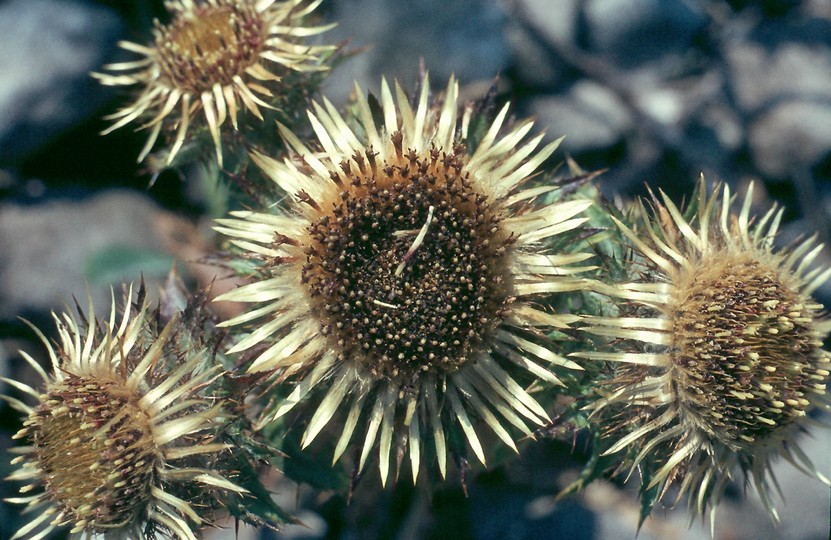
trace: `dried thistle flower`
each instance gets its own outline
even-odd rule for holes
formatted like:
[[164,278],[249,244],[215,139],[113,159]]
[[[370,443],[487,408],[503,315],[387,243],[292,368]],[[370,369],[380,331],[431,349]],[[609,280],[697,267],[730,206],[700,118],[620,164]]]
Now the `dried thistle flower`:
[[144,57],[138,60],[107,65],[105,69],[114,73],[93,73],[104,85],[117,86],[142,85],[143,89],[135,101],[107,118],[116,121],[103,135],[136,121],[141,129],[149,129],[150,133],[138,159],[139,163],[147,156],[163,129],[175,130],[175,136],[167,155],[167,165],[171,164],[185,141],[196,114],[201,110],[214,144],[218,163],[222,165],[220,129],[227,119],[238,130],[238,113],[246,111],[263,121],[260,108],[274,108],[273,98],[281,92],[279,84],[286,73],[326,70],[320,57],[333,51],[334,46],[308,45],[301,40],[331,29],[334,25],[307,27],[301,23],[323,0],[316,0],[305,5],[306,0],[175,0],[166,4],[172,16],[170,23],[163,26],[156,20],[152,47],[123,41],[119,46]]
[[34,407],[10,396],[3,396],[11,405],[28,416],[23,427],[13,438],[27,440],[30,445],[14,449],[20,455],[12,463],[21,465],[8,479],[29,482],[11,502],[25,504],[37,515],[12,538],[41,539],[57,528],[68,526],[71,533],[100,534],[121,538],[151,537],[157,529],[179,540],[196,539],[194,528],[211,520],[201,496],[198,505],[180,497],[191,489],[244,491],[217,472],[193,465],[226,449],[226,445],[214,442],[209,430],[221,417],[220,404],[212,404],[200,395],[200,391],[216,374],[216,369],[201,370],[203,352],[194,349],[184,358],[170,358],[168,346],[178,324],[175,318],[158,331],[149,323],[147,306],[140,293],[138,313],[132,316],[127,305],[119,322],[114,300],[109,320],[99,324],[92,313],[87,323],[67,314],[56,318],[59,337],[55,348],[38,329],[34,329],[47,347],[53,370],[48,375],[29,354],[20,352],[45,383],[41,392],[20,382],[3,378],[5,382],[38,401]]
[[378,126],[362,89],[356,87],[359,130],[353,130],[327,100],[308,114],[322,150],[314,152],[283,126],[281,132],[300,159],[280,161],[254,152],[253,160],[288,195],[288,207],[276,206],[271,213],[233,212],[233,218],[220,220],[217,230],[229,236],[245,256],[262,262],[260,278],[219,298],[261,305],[226,323],[233,326],[258,321],[255,330],[235,344],[232,354],[255,348],[250,372],[273,371],[278,378],[298,383],[291,394],[273,413],[264,415],[263,423],[284,415],[316,389],[325,392],[304,433],[302,447],[309,445],[343,405],[346,412],[332,462],[342,456],[362,418],[365,424],[358,467],[361,471],[378,440],[380,480],[387,482],[392,451],[396,456],[396,476],[408,451],[414,482],[431,437],[442,477],[446,474],[449,430],[460,428],[474,454],[484,464],[485,454],[473,422],[481,418],[507,446],[516,449],[508,424],[530,438],[531,428],[548,422],[546,411],[514,378],[513,371],[529,381],[561,382],[547,369],[555,365],[578,370],[580,366],[560,356],[546,332],[573,323],[574,316],[554,313],[544,305],[552,294],[581,288],[582,282],[573,276],[589,255],[556,251],[557,237],[580,227],[589,199],[544,204],[538,199],[556,194],[558,186],[521,187],[557,146],[559,140],[534,153],[543,135],[523,142],[533,123],[525,120],[499,137],[509,109],[503,108],[474,149],[466,148],[472,108],[459,117],[458,84],[451,78],[443,99],[430,103],[426,79],[414,111],[398,84],[394,93],[383,80]]
[[594,405],[598,416],[617,425],[618,440],[606,451],[608,455],[628,448],[634,456],[633,468],[642,466],[647,489],[656,488],[659,501],[672,483],[679,483],[678,500],[688,493],[692,516],[703,515],[709,507],[714,509],[738,468],[753,482],[770,516],[779,520],[770,495],[771,463],[779,456],[811,475],[828,482],[799,447],[796,437],[812,423],[806,413],[828,405],[826,390],[831,362],[822,344],[831,327],[811,294],[831,276],[831,270],[811,267],[822,247],[812,237],[779,252],[772,247],[783,212],[774,207],[755,223],[750,218],[752,184],[737,215],[730,211],[733,200],[727,186],[720,187],[708,198],[703,178],[694,199],[696,205],[686,215],[663,194],[653,201],[650,213],[642,202],[636,208],[633,228],[615,219],[620,230],[631,243],[641,278],[634,282],[598,287],[602,292],[622,300],[623,317],[590,319],[589,332],[618,339],[618,351],[580,354],[585,357],[621,363],[611,391]]

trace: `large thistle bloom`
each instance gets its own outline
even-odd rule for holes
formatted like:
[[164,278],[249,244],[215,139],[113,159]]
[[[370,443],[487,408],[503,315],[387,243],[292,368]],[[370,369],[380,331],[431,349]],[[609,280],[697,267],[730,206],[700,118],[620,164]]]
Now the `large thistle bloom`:
[[167,155],[167,164],[171,163],[185,141],[190,127],[200,110],[214,143],[218,162],[222,165],[220,127],[229,119],[234,129],[238,129],[238,112],[245,111],[262,120],[261,108],[272,108],[282,90],[279,84],[286,73],[326,70],[320,56],[335,50],[332,46],[304,44],[303,39],[326,31],[334,25],[311,27],[303,26],[302,22],[323,0],[316,0],[305,5],[305,0],[177,0],[166,3],[171,15],[170,23],[163,25],[156,21],[154,31],[155,39],[152,47],[123,41],[119,46],[144,57],[138,60],[108,65],[104,68],[112,72],[94,74],[105,86],[143,86],[142,90],[133,103],[107,118],[115,121],[103,134],[133,123],[151,131],[138,159],[142,161],[149,153],[163,129],[176,133]]
[[559,236],[578,228],[587,219],[579,216],[592,203],[585,199],[543,204],[539,199],[557,194],[557,186],[525,186],[532,174],[556,149],[557,141],[537,150],[543,135],[524,140],[533,124],[526,120],[500,136],[509,108],[503,108],[473,149],[467,147],[472,108],[459,117],[458,84],[451,79],[443,99],[430,103],[426,80],[413,108],[398,85],[393,92],[384,80],[377,120],[359,87],[355,107],[361,128],[352,130],[328,100],[308,114],[321,149],[314,152],[284,127],[282,133],[299,159],[280,161],[254,152],[253,159],[287,195],[288,203],[269,212],[236,212],[218,226],[245,254],[262,262],[260,278],[225,295],[220,299],[258,303],[259,307],[226,323],[231,326],[258,321],[256,329],[237,343],[232,353],[254,349],[250,371],[274,371],[279,378],[297,382],[292,394],[263,420],[280,417],[317,390],[324,394],[306,428],[301,445],[307,446],[342,408],[334,460],[338,460],[361,424],[359,470],[378,441],[380,477],[385,483],[394,454],[396,473],[408,453],[413,479],[417,477],[422,454],[434,448],[442,477],[446,471],[450,429],[460,429],[476,457],[484,464],[485,454],[474,423],[481,419],[509,447],[517,449],[510,428],[531,437],[531,428],[548,422],[547,413],[512,374],[517,373],[526,381],[560,382],[549,370],[552,366],[579,367],[560,356],[546,332],[566,326],[574,317],[552,312],[546,300],[551,294],[580,288],[581,282],[572,275],[589,255],[554,251]]
[[57,528],[69,527],[73,534],[102,534],[119,538],[151,537],[156,530],[179,540],[196,539],[194,530],[209,520],[202,495],[198,505],[179,496],[190,492],[223,489],[238,492],[244,491],[218,473],[194,465],[208,461],[226,449],[226,445],[214,442],[210,433],[215,421],[222,416],[218,407],[200,396],[201,389],[217,375],[215,369],[202,370],[201,351],[192,351],[184,358],[170,357],[169,344],[178,324],[176,318],[159,331],[151,328],[145,303],[133,317],[128,304],[119,320],[114,302],[109,319],[99,324],[91,313],[89,322],[67,315],[55,316],[59,336],[56,348],[36,329],[48,350],[52,365],[51,373],[45,372],[31,356],[21,353],[43,380],[44,388],[37,390],[11,379],[2,380],[37,401],[34,407],[8,395],[3,397],[28,417],[14,438],[29,443],[14,450],[21,455],[12,462],[21,465],[8,479],[27,482],[13,502],[27,505],[26,511],[36,516],[12,538],[41,539]]
[[619,363],[618,376],[607,395],[596,403],[597,413],[605,423],[615,425],[618,438],[606,453],[629,450],[634,457],[634,467],[641,465],[647,489],[656,488],[659,500],[671,484],[679,485],[678,498],[688,493],[692,515],[700,515],[717,505],[727,485],[739,469],[753,482],[772,518],[778,519],[770,495],[771,463],[780,456],[809,474],[828,482],[799,448],[796,436],[812,423],[806,413],[827,405],[826,390],[831,362],[822,344],[830,329],[819,304],[810,295],[830,277],[831,271],[811,266],[822,248],[809,238],[778,252],[773,245],[782,212],[774,207],[755,223],[750,217],[752,185],[738,213],[731,212],[732,199],[728,186],[720,187],[708,198],[703,179],[689,211],[685,214],[665,196],[653,200],[650,212],[642,202],[637,206],[632,227],[615,220],[634,252],[633,269],[641,276],[637,281],[600,287],[601,291],[622,300],[622,317],[592,319],[589,331],[618,339],[616,352],[599,352],[583,355]]

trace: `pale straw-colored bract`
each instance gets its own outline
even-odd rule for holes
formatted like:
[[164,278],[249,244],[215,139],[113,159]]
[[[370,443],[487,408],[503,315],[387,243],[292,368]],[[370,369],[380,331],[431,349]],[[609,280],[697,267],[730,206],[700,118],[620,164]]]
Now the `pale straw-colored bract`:
[[273,98],[281,92],[280,81],[288,71],[308,72],[328,69],[321,57],[332,52],[335,46],[308,44],[305,39],[330,29],[335,25],[303,26],[302,21],[323,1],[289,0],[176,0],[167,4],[172,20],[166,25],[156,24],[154,44],[148,46],[124,41],[119,46],[144,57],[138,60],[106,65],[107,73],[93,73],[103,84],[110,86],[142,86],[142,90],[134,101],[109,117],[114,123],[103,134],[130,124],[151,131],[137,161],[142,161],[149,154],[163,129],[175,131],[166,159],[168,165],[173,162],[201,110],[215,147],[218,164],[222,165],[221,128],[227,120],[238,130],[238,113],[246,113],[263,120],[261,108],[274,108]]
[[552,249],[559,236],[579,228],[587,219],[580,215],[593,203],[585,198],[544,204],[539,200],[557,193],[556,185],[528,185],[531,177],[556,148],[559,140],[538,149],[542,134],[526,140],[533,123],[525,120],[505,130],[509,107],[503,107],[474,149],[466,149],[472,109],[459,114],[458,83],[451,78],[442,99],[431,102],[426,79],[413,107],[401,88],[382,82],[377,124],[363,91],[356,86],[359,129],[349,127],[345,118],[326,99],[308,114],[320,149],[312,149],[283,127],[280,131],[299,159],[279,160],[254,152],[252,158],[286,195],[288,202],[267,212],[237,211],[216,226],[246,256],[262,260],[262,272],[253,280],[219,299],[255,303],[257,308],[226,322],[226,326],[253,325],[253,331],[239,340],[230,353],[255,350],[249,372],[274,371],[274,377],[295,383],[292,393],[274,410],[264,411],[261,425],[280,417],[315,394],[323,396],[309,420],[301,443],[304,448],[328,426],[339,433],[333,463],[345,452],[358,429],[358,471],[363,469],[376,444],[381,481],[386,483],[393,461],[397,477],[402,460],[408,459],[415,483],[423,456],[434,451],[442,477],[451,449],[446,430],[458,428],[480,462],[487,460],[476,423],[483,422],[510,448],[517,450],[512,430],[532,438],[532,430],[549,422],[549,415],[516,376],[529,384],[560,384],[550,368],[581,369],[562,355],[547,333],[570,325],[577,317],[552,312],[551,295],[581,288],[578,264],[591,256],[581,253],[561,253]]
[[[826,389],[831,361],[821,344],[831,328],[820,304],[810,295],[831,277],[831,271],[814,265],[822,248],[813,238],[803,239],[785,249],[775,250],[774,243],[783,210],[773,207],[756,222],[751,218],[752,184],[737,214],[731,210],[735,201],[727,186],[719,186],[709,198],[702,178],[688,216],[664,195],[653,200],[649,211],[642,202],[635,208],[632,226],[614,219],[634,252],[633,268],[642,278],[629,283],[596,286],[599,291],[621,300],[622,317],[589,318],[587,331],[616,340],[608,346],[616,350],[577,354],[583,357],[619,363],[619,376],[593,406],[600,422],[615,420],[617,440],[608,447],[607,454],[629,450],[636,456],[631,470],[646,463],[658,463],[644,479],[663,496],[672,484],[678,486],[678,500],[687,493],[692,516],[700,516],[718,504],[728,484],[740,469],[754,484],[770,516],[778,519],[771,496],[772,462],[780,456],[808,474],[829,482],[799,447],[797,436],[813,423],[806,413],[827,405]],[[709,513],[714,527],[715,513]]]
[[27,353],[20,353],[44,383],[40,390],[11,379],[1,379],[36,402],[33,406],[11,396],[2,397],[28,417],[14,439],[28,441],[29,445],[12,449],[21,455],[12,461],[19,466],[7,479],[27,483],[10,502],[27,505],[25,512],[35,516],[12,537],[39,540],[58,528],[69,527],[73,537],[137,538],[154,529],[178,540],[195,540],[198,528],[211,520],[204,508],[176,496],[178,486],[194,485],[199,489],[223,489],[238,492],[245,491],[215,471],[192,466],[192,458],[226,451],[227,445],[214,442],[208,431],[221,416],[220,405],[202,398],[198,392],[217,375],[215,369],[204,369],[200,351],[194,351],[170,372],[164,371],[166,348],[177,323],[175,318],[157,333],[148,329],[148,312],[146,303],[133,316],[128,303],[119,319],[114,300],[109,318],[99,322],[90,308],[88,321],[68,314],[54,316],[59,333],[56,347],[39,331],[33,327],[47,348],[52,367],[49,374]]

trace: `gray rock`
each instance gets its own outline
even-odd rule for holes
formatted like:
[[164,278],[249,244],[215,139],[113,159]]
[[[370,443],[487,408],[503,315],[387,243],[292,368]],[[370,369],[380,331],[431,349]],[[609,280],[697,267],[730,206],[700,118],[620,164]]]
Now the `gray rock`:
[[569,72],[566,65],[554,52],[557,46],[573,47],[576,41],[579,4],[576,0],[564,0],[556,2],[550,2],[546,0],[516,0],[507,3],[508,12],[511,16],[504,30],[506,40],[512,53],[512,74],[520,85],[537,88],[554,88],[561,85],[563,76]]
[[519,10],[524,18],[551,43],[571,45],[576,41],[578,20],[580,3],[576,0],[559,0],[555,2],[548,0],[517,0],[515,9]]
[[0,57],[0,146],[0,164],[13,163],[74,123],[86,117],[100,105],[105,93],[89,75],[90,70],[100,69],[121,31],[121,22],[115,14],[105,8],[74,0],[10,0],[0,3],[0,50],[5,51]]
[[[824,538],[831,529],[829,510],[829,491],[828,486],[800,471],[783,458],[774,463],[772,470],[782,489],[783,500],[774,498],[781,520],[778,531],[782,538],[806,540]],[[831,419],[826,413],[817,419],[823,424],[809,427],[809,435],[801,436],[798,440],[799,445],[820,472],[828,478],[831,473],[828,454],[831,444],[831,430],[827,426]],[[761,508],[762,504],[755,490],[750,497],[752,505]]]
[[[113,190],[83,201],[69,201],[57,200],[34,206],[26,206],[9,203],[0,204],[0,285],[0,320],[12,320],[22,313],[43,313],[52,310],[62,310],[73,302],[73,295],[85,307],[88,290],[100,311],[109,309],[110,283],[88,283],[88,264],[93,257],[110,248],[142,249],[163,252],[166,246],[153,224],[162,211],[145,196],[124,190]],[[137,269],[129,275],[114,275],[112,281],[139,281],[142,270]]]
[[541,129],[546,129],[550,138],[566,135],[561,148],[567,152],[577,154],[588,151],[606,149],[620,142],[626,133],[632,126],[632,119],[626,107],[614,93],[600,85],[583,79],[574,85],[567,94],[546,96],[534,100],[530,105],[531,113],[536,118]]
[[691,175],[704,171],[707,175],[714,174],[719,178],[728,178],[732,176],[733,158],[736,152],[743,148],[745,137],[743,120],[736,112],[725,95],[723,78],[720,70],[712,69],[695,77],[688,77],[678,80],[663,80],[643,82],[637,86],[632,98],[642,115],[651,121],[653,129],[659,130],[662,146],[671,145],[683,155],[683,159],[695,168]]
[[505,31],[505,36],[512,53],[512,62],[516,79],[526,86],[541,88],[554,88],[560,83],[560,76],[563,66],[552,58],[550,52],[546,50],[544,45],[534,38],[528,30],[520,24],[514,23],[508,25]]
[[545,538],[566,538],[574,540],[591,540],[597,537],[596,516],[578,501],[573,498],[564,500],[554,504],[543,504],[548,507],[543,511],[536,510],[535,506],[541,506],[531,490],[525,486],[519,487],[508,484],[489,484],[481,481],[470,490],[470,511],[473,537],[482,540],[529,540]]
[[588,0],[584,5],[587,41],[591,50],[608,54],[617,60],[621,66],[631,66],[646,61],[653,60],[669,52],[686,52],[692,45],[692,39],[703,29],[707,22],[707,17],[703,12],[694,8],[693,3],[682,0]]
[[454,73],[462,82],[493,78],[508,65],[509,50],[502,33],[506,18],[498,3],[487,0],[457,0],[449,3],[439,0],[414,0],[407,2],[392,0],[342,0],[336,4],[333,18],[339,25],[327,36],[332,40],[348,38],[350,47],[368,47],[367,51],[345,63],[335,71],[326,86],[326,95],[337,101],[344,101],[352,87],[351,80],[358,80],[364,88],[378,89],[382,74],[390,80],[396,77],[408,86],[413,83],[418,72],[419,61],[423,59],[435,86],[444,86],[449,76]]
[[798,43],[786,43],[769,52],[762,44],[749,42],[740,42],[728,46],[725,55],[729,73],[729,79],[736,102],[745,113],[755,113],[761,109],[773,106],[775,102],[790,99],[831,99],[831,49],[818,45],[810,46]]
[[632,540],[636,538],[646,540],[664,540],[670,538],[688,540],[707,540],[712,538],[706,526],[700,521],[691,522],[683,506],[674,511],[666,512],[656,509],[639,527],[639,504],[636,487],[637,481],[635,475],[622,490],[603,478],[593,482],[578,496],[596,517],[596,540]]
[[800,100],[781,103],[768,112],[761,115],[748,127],[748,143],[755,167],[766,176],[778,179],[788,178],[794,173],[808,170],[831,153],[831,102],[824,103]]
[[727,151],[734,151],[739,149],[744,140],[744,132],[741,120],[736,111],[725,103],[721,102],[716,102],[703,110],[699,117],[700,124],[710,128],[713,132],[721,148]]

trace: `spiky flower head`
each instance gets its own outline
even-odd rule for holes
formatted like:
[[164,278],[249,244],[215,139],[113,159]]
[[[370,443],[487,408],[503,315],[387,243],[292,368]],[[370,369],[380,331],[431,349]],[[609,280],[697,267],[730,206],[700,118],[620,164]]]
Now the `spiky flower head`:
[[557,354],[557,345],[547,337],[548,330],[565,327],[574,317],[553,313],[546,303],[551,294],[580,288],[577,264],[589,255],[556,252],[557,237],[578,228],[586,219],[579,216],[592,202],[584,199],[544,204],[539,199],[557,193],[557,185],[527,186],[530,176],[557,147],[557,141],[536,151],[543,135],[525,141],[533,122],[523,121],[500,136],[509,108],[503,108],[475,146],[468,149],[472,108],[459,117],[458,84],[451,78],[443,98],[431,102],[426,80],[413,108],[398,84],[393,92],[383,80],[378,120],[373,116],[368,98],[356,87],[359,129],[353,130],[327,100],[308,114],[321,149],[313,152],[286,128],[281,131],[300,159],[280,161],[255,153],[252,159],[287,193],[288,205],[269,212],[236,212],[218,226],[247,256],[261,260],[261,275],[253,282],[225,295],[221,299],[261,304],[255,309],[226,323],[232,326],[259,320],[257,328],[237,343],[232,353],[255,349],[250,371],[270,371],[297,384],[290,396],[263,421],[282,416],[316,390],[326,390],[308,424],[301,444],[306,447],[344,406],[334,460],[340,458],[361,422],[359,470],[378,441],[381,482],[389,476],[391,452],[396,456],[396,473],[408,452],[414,482],[431,438],[442,477],[446,472],[449,430],[461,429],[474,454],[484,464],[485,456],[474,422],[482,419],[508,447],[517,448],[508,428],[530,436],[532,427],[548,422],[548,414],[512,374],[519,373],[524,381],[560,382],[548,369],[552,366],[579,367]]
[[91,311],[89,321],[66,314],[55,316],[58,332],[57,348],[35,329],[47,347],[52,366],[49,374],[28,354],[20,352],[45,383],[40,391],[12,379],[2,380],[37,401],[33,407],[11,396],[2,396],[14,407],[27,415],[24,426],[13,438],[28,441],[28,446],[16,448],[18,468],[8,479],[28,482],[11,502],[29,505],[26,510],[36,516],[12,537],[38,539],[61,527],[69,527],[71,533],[122,538],[152,537],[155,530],[180,540],[194,540],[198,526],[210,521],[210,509],[201,495],[197,504],[180,497],[194,490],[242,492],[241,488],[214,471],[193,464],[207,462],[226,449],[226,445],[214,441],[211,431],[221,416],[220,405],[203,398],[199,393],[216,374],[216,369],[200,369],[204,362],[198,349],[183,357],[171,357],[169,345],[178,327],[176,318],[160,329],[149,322],[147,305],[140,296],[138,312],[133,314],[128,304],[119,320],[114,300],[109,320],[97,321]]
[[151,131],[137,161],[142,161],[149,153],[163,130],[171,132],[173,142],[167,153],[167,165],[173,162],[200,110],[214,144],[218,162],[222,166],[221,128],[227,119],[238,130],[238,113],[246,112],[263,121],[262,108],[269,109],[280,103],[281,81],[288,73],[326,70],[328,66],[320,59],[333,51],[334,47],[304,43],[304,39],[330,29],[333,25],[311,27],[303,26],[303,20],[323,1],[289,0],[174,0],[166,3],[172,19],[168,24],[155,23],[153,46],[148,46],[122,41],[119,46],[144,57],[138,60],[108,65],[104,68],[112,73],[93,73],[105,86],[142,86],[142,90],[133,103],[107,118],[115,121],[104,134],[132,123]]
[[590,332],[618,339],[615,352],[595,352],[584,356],[621,363],[611,391],[594,405],[602,421],[616,423],[618,438],[607,453],[629,449],[634,457],[633,468],[641,465],[647,489],[656,488],[659,501],[673,482],[679,486],[678,499],[686,493],[693,516],[715,507],[738,469],[752,480],[772,518],[778,519],[770,495],[771,463],[780,456],[813,476],[828,482],[799,448],[796,436],[811,423],[807,413],[819,407],[827,407],[826,389],[831,361],[821,344],[831,329],[812,293],[831,276],[831,270],[811,267],[822,247],[809,238],[777,251],[773,244],[783,212],[774,207],[755,223],[751,218],[752,184],[737,215],[730,210],[734,201],[727,186],[719,187],[708,197],[703,179],[686,215],[664,194],[652,201],[650,212],[641,201],[634,213],[632,227],[614,219],[634,250],[633,268],[641,277],[635,281],[598,287],[602,292],[621,299],[622,317],[592,319]]

